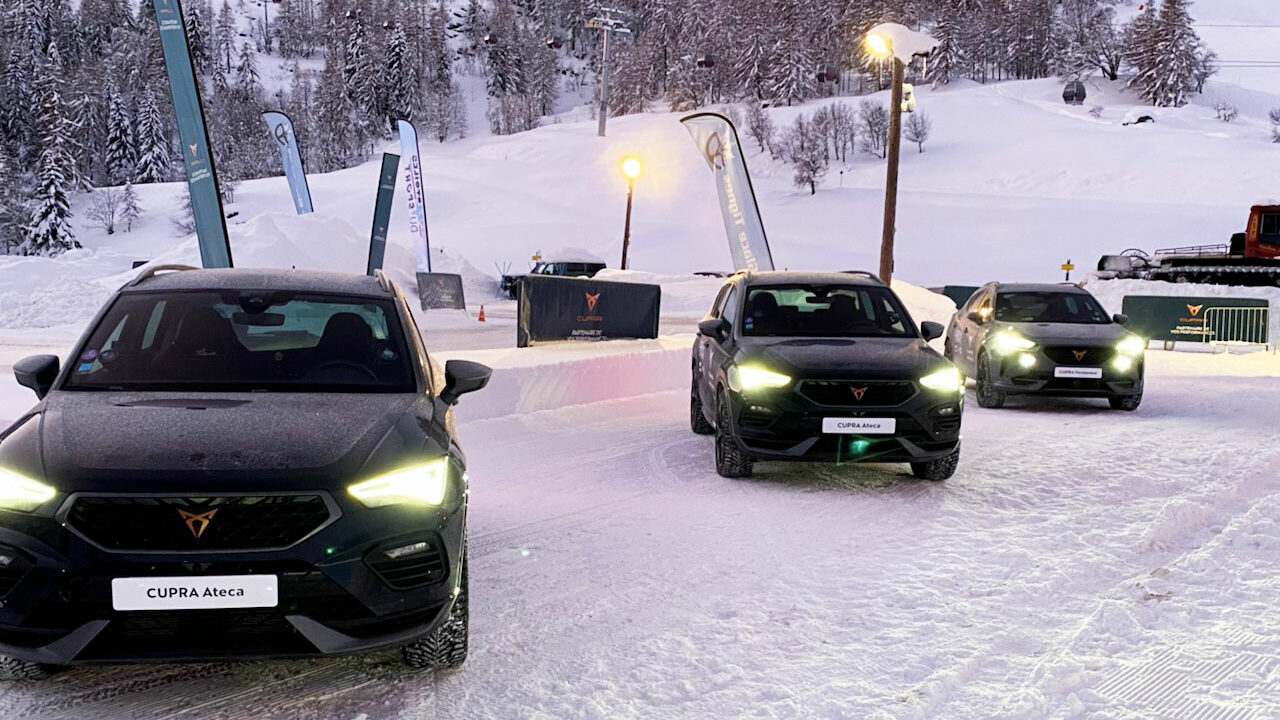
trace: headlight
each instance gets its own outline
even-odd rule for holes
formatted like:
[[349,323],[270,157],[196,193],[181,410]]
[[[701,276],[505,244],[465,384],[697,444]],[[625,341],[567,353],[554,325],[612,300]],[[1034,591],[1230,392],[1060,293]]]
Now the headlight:
[[0,508],[15,510],[23,512],[30,512],[54,498],[57,492],[53,487],[10,470],[0,467]]
[[439,458],[429,462],[408,467],[348,486],[348,493],[368,507],[379,507],[398,504],[408,504],[440,506],[443,502],[447,488],[449,473],[449,463],[447,458]]
[[1035,347],[1035,343],[1010,330],[1005,330],[994,335],[991,341],[994,349],[998,354],[1005,355],[1020,351],[1024,351],[1029,350]]
[[932,390],[956,393],[963,392],[964,386],[964,377],[956,367],[947,367],[929,374],[920,379],[920,384]]
[[1135,356],[1143,354],[1146,348],[1146,340],[1136,335],[1128,335],[1117,343],[1116,348],[1118,352],[1126,355]]
[[731,389],[740,392],[749,392],[755,390],[782,388],[791,382],[791,377],[757,366],[743,366],[731,365],[728,372],[728,379]]

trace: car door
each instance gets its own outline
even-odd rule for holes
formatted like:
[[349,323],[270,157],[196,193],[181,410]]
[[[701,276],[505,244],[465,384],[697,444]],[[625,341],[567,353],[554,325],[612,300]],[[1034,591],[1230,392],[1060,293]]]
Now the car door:
[[972,376],[976,371],[976,362],[977,352],[982,343],[982,337],[985,331],[984,325],[973,320],[969,315],[974,312],[983,313],[985,307],[989,317],[993,291],[989,288],[984,288],[975,294],[961,311],[957,313],[956,327],[959,334],[952,340],[956,358],[967,375]]
[[994,288],[985,289],[973,310],[981,319],[977,321],[969,320],[969,332],[966,338],[967,344],[966,359],[976,375],[977,357],[986,340],[986,336],[991,326],[994,313],[995,296],[996,292]]
[[[713,338],[699,334],[696,339],[694,348],[695,376],[700,399],[707,408],[714,407],[715,394],[719,365],[717,359],[725,354],[720,342]],[[736,297],[735,286],[731,283],[723,286],[709,314],[709,318],[725,319],[726,306]]]

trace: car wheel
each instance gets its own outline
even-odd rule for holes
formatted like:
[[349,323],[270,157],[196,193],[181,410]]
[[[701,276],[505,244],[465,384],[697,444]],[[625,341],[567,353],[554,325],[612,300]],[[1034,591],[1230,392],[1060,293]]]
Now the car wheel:
[[978,357],[976,376],[976,396],[979,406],[985,408],[1001,408],[1004,404],[1006,397],[1004,392],[997,390],[993,387],[992,369],[989,357],[984,353]]
[[718,406],[715,445],[716,471],[724,478],[746,478],[752,476],[753,462],[739,447],[733,434],[731,412],[727,398],[721,390],[716,401]]
[[918,478],[933,481],[944,481],[953,476],[958,464],[960,451],[957,449],[945,457],[923,462],[914,462],[910,464],[913,475]]
[[1118,396],[1112,396],[1108,398],[1110,405],[1112,409],[1121,410],[1132,412],[1140,406],[1143,394],[1139,393],[1134,395]]
[[31,662],[5,656],[0,656],[0,681],[27,680],[31,681],[48,679],[62,669],[58,666]]
[[403,660],[408,667],[419,669],[432,669],[455,668],[461,666],[467,657],[469,630],[468,589],[468,573],[464,550],[464,557],[462,567],[462,576],[458,595],[447,619],[436,630],[426,637],[403,647]]
[[708,435],[715,432],[715,427],[705,416],[702,403],[697,390],[697,382],[695,378],[691,384],[690,411],[691,429],[695,434],[704,435]]

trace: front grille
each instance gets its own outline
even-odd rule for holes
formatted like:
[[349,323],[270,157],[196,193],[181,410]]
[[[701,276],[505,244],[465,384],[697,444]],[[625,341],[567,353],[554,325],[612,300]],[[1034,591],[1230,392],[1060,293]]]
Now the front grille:
[[80,660],[109,660],[142,656],[154,658],[211,657],[254,655],[296,655],[313,654],[316,650],[278,611],[271,609],[241,609],[237,610],[163,611],[120,613],[76,658]]
[[[418,587],[443,580],[446,574],[446,562],[438,540],[433,537],[413,542],[400,542],[387,544],[369,553],[365,560],[368,565],[388,586],[399,590]],[[394,557],[397,548],[414,548],[407,554]]]
[[90,541],[108,550],[182,552],[262,550],[286,548],[302,540],[330,521],[331,512],[324,498],[318,494],[184,497],[80,496],[76,498],[68,514],[67,525]]
[[1059,347],[1046,347],[1042,350],[1046,356],[1057,365],[1099,366],[1112,358],[1115,353],[1115,349],[1111,347],[1081,347],[1061,346]]
[[906,381],[827,381],[807,380],[800,383],[798,387],[799,394],[819,405],[835,407],[891,407],[900,405],[911,399],[917,393],[914,383]]

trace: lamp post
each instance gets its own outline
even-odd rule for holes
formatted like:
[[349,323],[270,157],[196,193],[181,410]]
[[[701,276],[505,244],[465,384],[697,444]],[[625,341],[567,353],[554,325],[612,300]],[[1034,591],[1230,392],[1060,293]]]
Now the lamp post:
[[632,203],[635,179],[641,174],[642,168],[641,162],[636,157],[629,157],[622,162],[621,169],[623,175],[627,177],[628,181],[627,199],[621,262],[620,269],[626,270],[630,237]]
[[599,15],[586,21],[583,27],[602,31],[602,48],[600,82],[600,102],[598,122],[598,137],[605,137],[609,109],[611,36],[614,33],[630,34],[631,30],[621,18],[627,15],[626,11],[610,8],[600,8]]
[[887,37],[873,32],[867,35],[866,46],[872,55],[882,59],[890,58],[893,65],[891,85],[890,117],[887,156],[886,187],[879,266],[879,275],[887,284],[892,280],[900,156],[902,86],[905,79],[905,64],[892,52],[892,41]]

